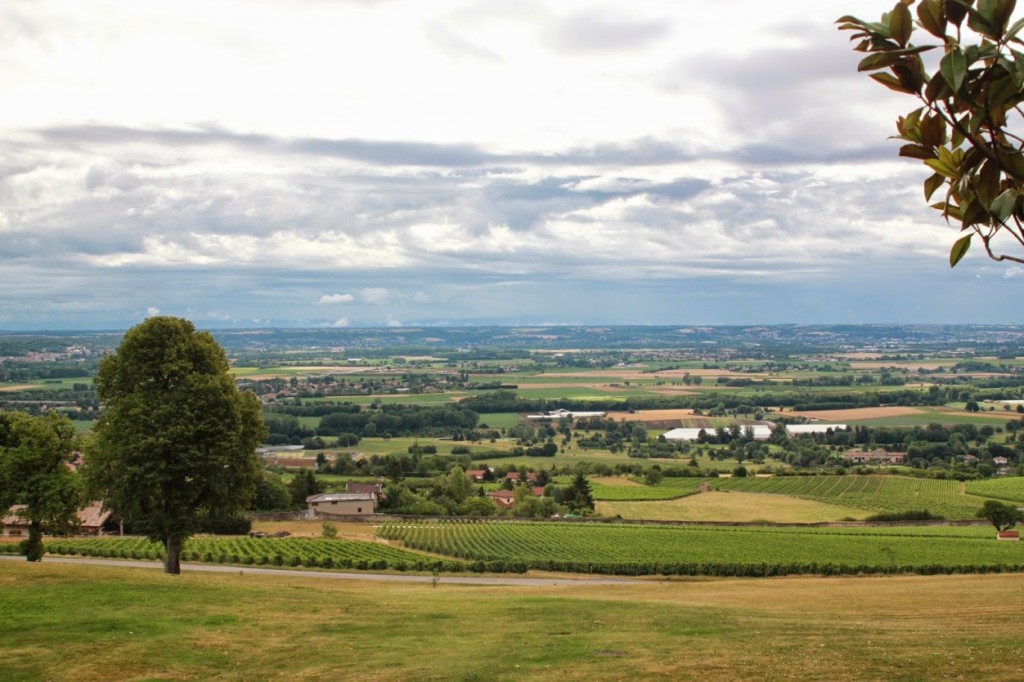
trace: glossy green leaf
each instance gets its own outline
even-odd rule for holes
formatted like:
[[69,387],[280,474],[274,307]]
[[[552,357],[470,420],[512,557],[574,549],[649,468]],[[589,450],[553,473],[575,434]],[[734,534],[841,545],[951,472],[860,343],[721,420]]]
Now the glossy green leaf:
[[924,162],[928,167],[947,178],[952,179],[956,178],[957,174],[956,170],[945,164],[940,159],[926,159]]
[[990,210],[996,221],[1000,224],[1004,223],[1012,215],[1017,201],[1018,195],[1017,190],[1011,188],[1006,190],[997,196],[991,203]]
[[926,201],[930,200],[935,191],[945,183],[945,177],[939,173],[935,173],[924,182],[924,193]]
[[1016,21],[1007,31],[1004,35],[1005,38],[1010,39],[1016,37],[1019,32],[1024,28],[1024,18],[1023,18]]
[[910,39],[913,28],[913,20],[909,10],[905,4],[900,2],[889,15],[889,29],[891,37],[902,47],[906,47]]
[[967,60],[958,45],[945,54],[940,63],[940,71],[948,84],[954,93],[959,91],[967,72]]
[[941,0],[922,0],[917,7],[917,15],[922,27],[931,34],[941,39],[945,39],[946,27],[946,18],[944,4]]
[[969,250],[974,233],[973,232],[957,240],[951,249],[949,258],[950,268],[955,267],[960,260],[964,257]]

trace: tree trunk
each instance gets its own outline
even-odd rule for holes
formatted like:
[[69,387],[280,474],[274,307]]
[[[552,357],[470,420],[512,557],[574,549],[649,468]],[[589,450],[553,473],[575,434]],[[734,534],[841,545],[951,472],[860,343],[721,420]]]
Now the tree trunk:
[[43,554],[43,547],[41,527],[38,521],[30,521],[28,538],[25,545],[25,552],[27,560],[33,562],[38,562],[42,560]]
[[164,563],[164,573],[177,575],[180,574],[180,562],[181,542],[180,538],[174,537],[167,537],[165,545],[166,547],[166,555]]

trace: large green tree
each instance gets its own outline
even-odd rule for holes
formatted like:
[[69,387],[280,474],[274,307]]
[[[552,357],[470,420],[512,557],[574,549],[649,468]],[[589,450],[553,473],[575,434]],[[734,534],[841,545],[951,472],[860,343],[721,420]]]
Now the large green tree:
[[179,574],[182,542],[195,532],[204,518],[226,517],[247,508],[262,472],[254,450],[266,435],[256,397],[250,392],[239,392],[229,372],[228,357],[208,332],[198,332],[189,320],[170,317],[152,317],[128,331],[115,353],[102,359],[94,384],[105,409],[94,428],[95,437],[84,467],[87,479],[105,502],[106,506],[138,532],[166,545],[165,572]]
[[994,500],[986,500],[982,507],[977,512],[977,517],[986,519],[993,524],[997,531],[1004,531],[1012,528],[1019,522],[1024,521],[1024,513],[1014,505],[1008,504]]
[[73,425],[67,418],[51,413],[37,418],[25,414],[0,412],[0,514],[6,514],[13,504],[25,505],[16,514],[29,522],[29,535],[25,545],[25,553],[29,561],[40,561],[43,554],[42,533],[64,534],[75,529],[79,523],[76,513],[84,504],[78,476],[70,466],[77,439]]
[[[990,259],[1024,263],[1024,256],[1013,252],[1024,247],[1024,140],[1020,126],[1024,119],[1024,42],[1020,37],[1024,19],[1012,21],[1016,0],[901,0],[876,23],[849,16],[839,18],[840,30],[851,30],[856,50],[867,54],[857,66],[880,84],[918,100],[920,106],[897,120],[897,138],[905,141],[899,155],[921,160],[933,173],[924,183],[925,200],[930,200],[941,187],[945,195],[932,205],[950,223],[956,225],[963,233],[950,250],[950,265],[955,267],[973,242],[980,242]],[[934,57],[930,68],[922,56]]]

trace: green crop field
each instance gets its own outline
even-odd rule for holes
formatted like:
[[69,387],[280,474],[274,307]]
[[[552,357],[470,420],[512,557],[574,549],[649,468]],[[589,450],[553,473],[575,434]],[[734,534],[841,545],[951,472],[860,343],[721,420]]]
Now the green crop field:
[[[462,562],[444,561],[377,543],[338,539],[218,537],[197,537],[187,540],[181,556],[182,561],[194,561],[223,564],[355,569],[360,570],[433,570],[459,571],[463,569]],[[48,539],[45,544],[47,553],[54,554],[144,560],[163,560],[165,553],[161,545],[139,537]],[[0,553],[16,553],[18,543],[0,543]]]
[[803,476],[763,478],[729,478],[707,479],[716,490],[765,493],[789,495],[881,513],[886,512],[894,513],[925,509],[932,513],[950,519],[971,519],[984,502],[984,497],[963,493],[959,481],[923,479],[900,476],[878,475],[848,475],[844,476]]
[[610,501],[645,501],[674,499],[697,493],[699,485],[705,479],[682,477],[664,478],[661,483],[654,485],[640,485],[618,486],[595,482],[591,484],[593,498],[597,500]]
[[1001,499],[1024,504],[1024,477],[1001,477],[989,479],[966,482],[966,489],[968,493],[985,497]]
[[934,573],[1024,571],[1024,549],[1017,543],[999,543],[990,531],[932,528],[930,533],[877,532],[871,528],[849,529],[807,529],[795,527],[682,527],[571,523],[505,522],[405,522],[384,524],[378,532],[381,537],[401,541],[410,548],[468,560],[507,562],[509,566],[588,573],[712,575],[780,575],[802,573],[841,574],[911,572]]

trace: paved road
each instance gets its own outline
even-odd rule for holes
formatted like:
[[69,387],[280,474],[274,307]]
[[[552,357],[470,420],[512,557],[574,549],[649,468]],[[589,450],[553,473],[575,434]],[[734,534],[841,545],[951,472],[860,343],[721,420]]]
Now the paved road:
[[[348,573],[307,569],[294,570],[252,567],[228,566],[215,564],[181,563],[182,570],[187,571],[257,575],[292,576],[341,580],[357,580],[410,583],[433,583],[433,576],[415,575],[363,573]],[[563,586],[636,584],[641,581],[622,578],[537,578],[442,575],[437,579],[439,584],[507,586]],[[42,563],[55,563],[156,569],[162,569],[162,563],[158,562],[75,557],[56,557],[46,556]],[[24,556],[0,555],[0,560],[25,561]]]

